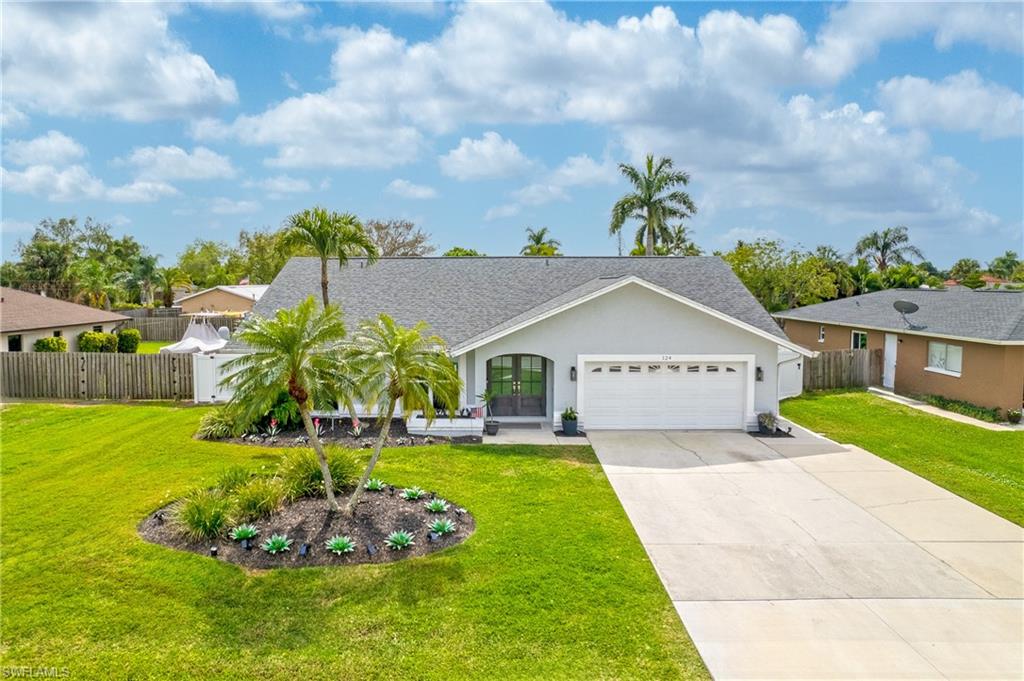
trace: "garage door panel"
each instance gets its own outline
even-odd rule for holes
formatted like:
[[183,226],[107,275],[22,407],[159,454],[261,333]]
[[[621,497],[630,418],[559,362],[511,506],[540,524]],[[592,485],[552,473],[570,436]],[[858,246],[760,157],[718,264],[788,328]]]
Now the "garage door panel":
[[745,364],[697,360],[679,363],[626,361],[587,363],[584,373],[584,401],[582,418],[585,426],[592,429],[611,428],[740,428],[744,427]]

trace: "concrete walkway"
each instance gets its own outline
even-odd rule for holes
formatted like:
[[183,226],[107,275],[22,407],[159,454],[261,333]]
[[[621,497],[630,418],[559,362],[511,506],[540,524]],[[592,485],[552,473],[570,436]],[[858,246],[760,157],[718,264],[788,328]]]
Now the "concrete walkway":
[[884,679],[929,678],[1022,678],[1024,664],[1024,530],[862,449],[841,446],[801,430],[798,437],[759,440],[739,432],[669,432],[594,432],[589,435],[599,459],[688,630],[712,673],[718,678]]

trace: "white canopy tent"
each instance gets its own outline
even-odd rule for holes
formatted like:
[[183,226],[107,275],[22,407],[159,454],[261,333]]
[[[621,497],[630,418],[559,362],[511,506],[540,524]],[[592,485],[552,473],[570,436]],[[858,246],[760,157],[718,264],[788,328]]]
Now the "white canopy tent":
[[226,345],[227,339],[221,336],[207,320],[195,315],[190,321],[182,338],[179,342],[161,348],[159,353],[207,353],[221,349]]

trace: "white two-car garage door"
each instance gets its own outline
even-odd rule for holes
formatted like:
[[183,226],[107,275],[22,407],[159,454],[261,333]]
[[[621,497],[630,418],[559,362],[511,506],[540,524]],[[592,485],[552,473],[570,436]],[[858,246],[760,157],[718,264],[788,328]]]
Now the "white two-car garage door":
[[747,364],[740,362],[693,361],[678,362],[601,361],[584,363],[582,427],[589,429],[643,428],[662,429],[742,429],[745,425],[744,413]]

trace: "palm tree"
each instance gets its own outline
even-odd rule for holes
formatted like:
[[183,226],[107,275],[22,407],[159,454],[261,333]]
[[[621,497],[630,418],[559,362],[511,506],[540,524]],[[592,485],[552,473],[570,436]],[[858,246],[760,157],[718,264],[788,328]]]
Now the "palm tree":
[[811,255],[819,259],[834,276],[837,289],[838,297],[847,297],[853,295],[855,291],[855,283],[848,263],[835,247],[827,245],[819,245]]
[[668,229],[667,233],[663,239],[663,243],[667,255],[682,256],[698,256],[703,254],[702,250],[696,243],[691,240],[689,229],[681,224]]
[[70,273],[73,279],[76,299],[92,307],[110,309],[112,300],[118,292],[118,288],[113,281],[109,270],[97,260],[88,259],[77,262],[70,269]]
[[252,349],[253,353],[242,355],[226,363],[225,370],[230,372],[223,382],[235,389],[228,408],[236,409],[242,422],[253,422],[268,412],[281,390],[286,390],[296,402],[311,445],[318,458],[323,478],[329,510],[339,510],[334,491],[334,485],[324,451],[311,417],[311,412],[315,405],[334,405],[338,397],[338,377],[348,375],[342,357],[341,344],[346,332],[340,310],[331,304],[319,310],[314,298],[310,296],[293,308],[280,309],[273,318],[249,317],[236,332],[236,337]]
[[855,246],[854,252],[855,256],[871,258],[879,272],[883,272],[891,265],[907,262],[909,255],[923,260],[923,255],[919,249],[911,244],[907,228],[901,225],[894,227],[872,232],[859,240]]
[[618,234],[628,219],[636,219],[642,221],[637,237],[645,241],[645,255],[655,255],[656,242],[670,219],[681,219],[695,215],[697,208],[687,193],[674,187],[688,184],[690,178],[686,172],[673,170],[673,161],[665,156],[655,161],[653,155],[647,155],[643,172],[628,164],[619,164],[619,170],[633,185],[634,191],[620,198],[612,208],[611,221],[609,229],[610,234]]
[[288,229],[285,236],[286,245],[292,247],[304,247],[310,249],[321,259],[321,289],[323,306],[329,305],[328,282],[328,262],[330,258],[338,258],[339,268],[346,265],[351,255],[365,255],[368,265],[376,262],[379,256],[377,247],[367,235],[358,219],[353,214],[328,211],[324,207],[317,206],[291,216],[288,221]]
[[527,243],[521,250],[521,255],[530,256],[555,256],[560,255],[558,251],[561,245],[560,241],[548,237],[549,231],[546,226],[536,230],[527,227]]
[[429,424],[436,415],[434,403],[441,403],[451,414],[458,406],[458,398],[462,383],[455,365],[448,356],[442,339],[434,335],[427,335],[427,324],[421,321],[411,328],[399,326],[387,314],[380,314],[377,320],[362,323],[347,345],[345,358],[369,403],[376,402],[381,425],[374,451],[361,479],[347,505],[347,513],[353,514],[360,495],[377,462],[388,435],[392,419],[400,402],[403,415],[408,418],[419,408]]
[[157,286],[161,291],[162,300],[164,307],[169,308],[173,305],[174,297],[174,289],[180,287],[188,287],[192,285],[191,280],[185,272],[176,267],[164,267],[155,271],[155,282]]

